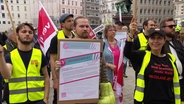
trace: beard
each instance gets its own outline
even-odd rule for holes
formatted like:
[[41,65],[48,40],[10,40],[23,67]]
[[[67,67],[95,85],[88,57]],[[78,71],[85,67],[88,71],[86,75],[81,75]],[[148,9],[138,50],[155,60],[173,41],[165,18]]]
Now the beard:
[[18,40],[23,44],[26,45],[30,45],[32,43],[33,39],[32,39],[29,41],[25,41],[19,37],[18,36]]
[[170,38],[175,38],[175,34],[171,33],[166,33],[166,36]]

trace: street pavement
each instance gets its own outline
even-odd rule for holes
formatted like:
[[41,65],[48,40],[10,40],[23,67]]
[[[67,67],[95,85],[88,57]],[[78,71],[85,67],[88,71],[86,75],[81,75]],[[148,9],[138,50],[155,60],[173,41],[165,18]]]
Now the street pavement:
[[133,104],[133,94],[135,86],[135,72],[132,67],[127,67],[126,73],[128,77],[126,78],[124,78],[124,82],[123,93],[123,104]]
[[[127,67],[127,69],[126,73],[128,77],[126,78],[124,78],[124,82],[123,93],[123,104],[133,104],[133,94],[135,83],[135,73],[133,69],[131,68],[133,67]],[[50,91],[49,100],[49,104],[52,104],[53,98],[53,91],[52,86],[53,84],[51,80],[50,83],[51,81]],[[4,101],[2,104],[6,104]]]

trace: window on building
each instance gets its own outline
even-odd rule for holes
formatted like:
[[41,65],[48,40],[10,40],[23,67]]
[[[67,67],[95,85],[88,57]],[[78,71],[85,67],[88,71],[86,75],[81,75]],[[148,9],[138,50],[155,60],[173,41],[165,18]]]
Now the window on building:
[[10,24],[10,21],[8,21],[8,24]]
[[3,24],[6,24],[6,21],[3,21]]
[[80,6],[84,5],[82,4],[84,3],[80,2]]
[[1,0],[1,3],[5,3],[3,1],[5,0]]
[[17,3],[19,3],[19,0],[16,0]]
[[4,5],[1,5],[1,10],[4,10]]
[[77,8],[75,11],[75,14],[78,14]]
[[18,18],[20,18],[20,14],[19,13],[17,14]]
[[18,24],[21,24],[20,20],[19,22],[18,20]]
[[72,5],[74,5],[74,1],[72,1]]
[[74,14],[74,9],[72,9],[72,14]]
[[62,0],[62,4],[65,4],[65,0]]
[[166,5],[166,0],[164,0],[164,5]]
[[77,6],[77,1],[75,1],[75,5]]
[[14,18],[14,13],[12,13],[12,18]]
[[151,2],[151,0],[149,0],[149,5]]
[[70,0],[68,0],[68,5],[70,5]]
[[27,11],[27,9],[25,5],[24,7],[24,11]]
[[13,11],[14,10],[12,5],[11,7],[11,11]]
[[80,12],[81,16],[83,13],[83,11],[81,9]]
[[1,20],[0,23],[1,25]]
[[148,0],[144,0],[144,4],[146,4],[146,1]]
[[68,9],[68,13],[70,13],[70,9]]
[[142,19],[141,17],[140,22],[142,25]]
[[17,11],[19,11],[19,6],[17,6]]
[[140,4],[142,4],[142,0],[140,0]]
[[170,10],[168,10],[168,16],[170,14]]
[[146,14],[146,9],[144,9],[144,14]]
[[168,5],[170,6],[170,1],[168,1]]
[[115,4],[113,2],[112,4],[112,10],[116,9],[115,8]]
[[25,19],[27,19],[27,14],[25,12]]
[[142,14],[142,9],[140,9],[140,14]]
[[165,16],[165,10],[164,8],[163,13]]
[[154,9],[152,9],[152,13],[154,13]]
[[156,0],[156,6],[158,4],[158,0]]
[[161,13],[161,8],[159,11],[159,16]]
[[24,4],[26,4],[26,0],[24,0]]
[[162,1],[163,0],[160,0],[159,4],[161,5]]
[[5,13],[2,13],[2,18],[5,18]]
[[65,13],[65,8],[62,8],[62,13]]
[[148,14],[150,14],[150,9],[148,9]]
[[13,3],[13,0],[9,1],[12,3]]

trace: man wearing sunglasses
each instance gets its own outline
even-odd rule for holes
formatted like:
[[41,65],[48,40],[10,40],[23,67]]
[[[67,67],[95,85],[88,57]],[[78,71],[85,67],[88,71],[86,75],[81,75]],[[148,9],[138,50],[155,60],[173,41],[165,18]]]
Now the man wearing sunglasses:
[[165,48],[166,52],[172,53],[176,58],[176,65],[178,70],[180,81],[180,82],[181,94],[180,92],[182,104],[184,104],[184,47],[183,47],[181,42],[175,38],[177,38],[176,32],[175,34],[175,29],[176,25],[173,18],[169,18],[164,20],[160,23],[160,27],[162,31],[163,30],[164,31],[166,35],[166,39]]

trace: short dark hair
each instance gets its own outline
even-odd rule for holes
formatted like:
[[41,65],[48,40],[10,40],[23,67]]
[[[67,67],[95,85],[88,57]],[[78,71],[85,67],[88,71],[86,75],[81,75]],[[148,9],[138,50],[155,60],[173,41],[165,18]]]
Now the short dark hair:
[[174,19],[172,18],[167,18],[163,20],[162,20],[160,24],[160,25],[161,30],[166,24],[166,22],[170,21],[174,21]]
[[16,33],[18,33],[20,30],[21,29],[25,26],[28,26],[33,32],[33,34],[35,34],[34,27],[33,28],[32,24],[28,23],[22,23],[18,25],[16,29]]
[[151,21],[155,22],[156,24],[156,21],[152,19],[148,19],[144,21],[143,24],[143,28],[144,30],[144,26],[148,26],[148,22]]
[[74,26],[75,28],[77,24],[77,20],[80,19],[87,19],[87,18],[83,16],[79,16],[75,18],[74,21]]

